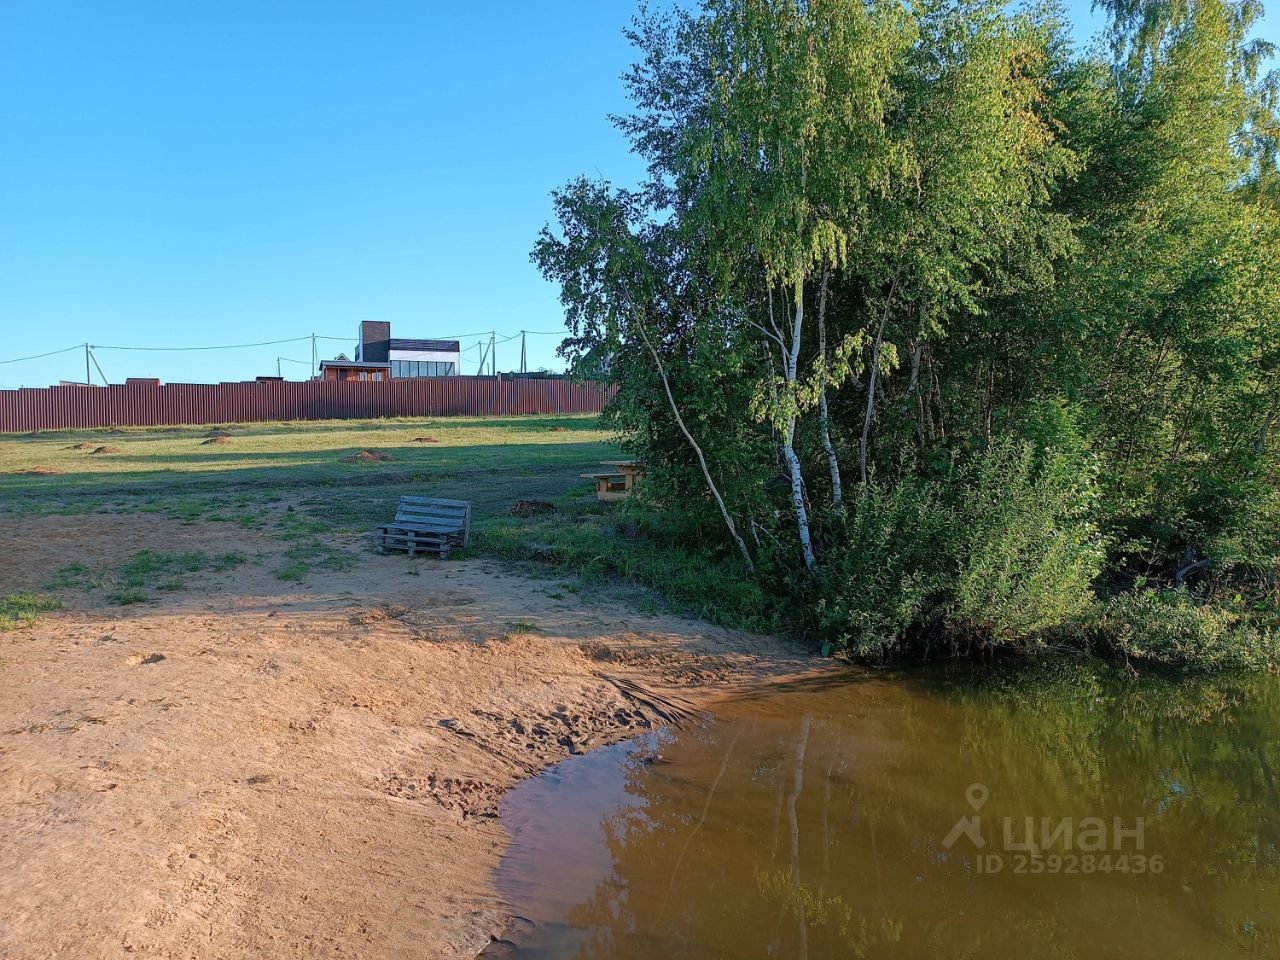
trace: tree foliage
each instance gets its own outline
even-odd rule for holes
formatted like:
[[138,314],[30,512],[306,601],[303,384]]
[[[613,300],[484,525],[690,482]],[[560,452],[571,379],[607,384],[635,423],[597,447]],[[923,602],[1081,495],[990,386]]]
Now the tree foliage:
[[579,178],[556,193],[557,222],[540,236],[533,259],[560,288],[572,334],[561,350],[572,360],[606,357],[621,389],[609,413],[631,449],[648,463],[648,501],[732,553],[791,610],[793,622],[868,654],[935,637],[1012,643],[1078,621],[1099,594],[1119,593],[1140,580],[1179,586],[1193,572],[1202,599],[1249,585],[1253,602],[1274,601],[1279,550],[1275,422],[1280,416],[1280,175],[1277,171],[1276,77],[1260,74],[1269,47],[1251,35],[1261,11],[1254,0],[1107,0],[1111,57],[1072,50],[1056,8],[1012,11],[987,0],[931,0],[907,6],[888,0],[705,0],[699,10],[641,10],[629,34],[639,55],[625,80],[635,109],[615,121],[647,163],[648,178],[629,190]]

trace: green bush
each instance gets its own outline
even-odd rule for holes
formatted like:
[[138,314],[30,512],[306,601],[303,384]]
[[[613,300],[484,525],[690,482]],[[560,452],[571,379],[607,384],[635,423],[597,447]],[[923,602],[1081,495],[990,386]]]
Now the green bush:
[[1113,598],[1105,604],[1090,628],[1094,639],[1116,654],[1132,661],[1141,661],[1160,666],[1209,670],[1238,667],[1275,670],[1280,664],[1280,632],[1261,615],[1223,604],[1201,603],[1185,589],[1167,590],[1141,588]]
[[1093,515],[1097,497],[1097,467],[1091,460],[1054,450],[1038,454],[1029,443],[1001,442],[971,462],[956,493],[957,575],[946,619],[956,628],[1004,637],[1026,637],[1078,617],[1093,601],[1092,585],[1102,568],[1106,552]]
[[950,517],[936,485],[919,482],[890,487],[868,486],[844,530],[842,543],[822,570],[822,585],[816,607],[816,631],[823,641],[859,657],[879,659],[891,654],[902,639],[935,614],[948,579],[946,542],[949,538]]
[[894,487],[869,486],[860,493],[839,545],[830,551],[815,606],[816,632],[823,641],[860,657],[885,658],[944,635],[953,643],[988,642],[1000,644],[1019,642],[1080,617],[1093,603],[1092,584],[1102,567],[1105,550],[1093,516],[1096,493],[1096,468],[1081,456],[1052,451],[1038,453],[1029,443],[1001,442],[980,453],[939,483],[904,482]]

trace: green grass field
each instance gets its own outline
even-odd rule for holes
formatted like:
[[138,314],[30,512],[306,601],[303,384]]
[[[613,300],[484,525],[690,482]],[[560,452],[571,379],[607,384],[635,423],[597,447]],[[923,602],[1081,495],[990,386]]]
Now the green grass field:
[[[409,494],[466,499],[473,503],[473,555],[482,555],[595,584],[630,585],[641,606],[662,604],[727,624],[770,627],[763,600],[754,587],[740,584],[730,571],[717,575],[722,558],[692,551],[660,534],[661,523],[637,522],[626,504],[597,502],[592,482],[578,477],[619,453],[594,416],[528,416],[522,417],[278,423],[200,427],[67,431],[0,436],[0,514],[146,513],[167,516],[181,523],[216,522],[265,531],[287,544],[286,563],[273,573],[282,580],[304,580],[311,569],[341,570],[353,560],[349,552],[333,547],[329,534],[363,534],[392,517],[399,496]],[[116,585],[113,602],[135,602],[144,595],[136,570],[69,571],[67,586],[96,578]],[[553,514],[516,518],[511,511],[517,500],[545,500],[556,506]],[[346,459],[367,450],[390,457],[384,462],[351,462]],[[216,430],[226,434],[225,442],[205,443]],[[161,551],[164,545],[139,543],[139,551]],[[180,583],[181,568],[164,574]]]
[[[183,515],[193,512],[248,516],[263,504],[309,492],[325,494],[328,507],[341,513],[392,504],[405,491],[472,499],[479,515],[519,498],[563,499],[590,486],[576,475],[616,452],[593,416],[532,416],[519,418],[301,422],[206,427],[94,430],[0,436],[0,497],[6,509],[28,512],[80,513],[104,508],[161,509]],[[392,460],[378,463],[344,462],[365,449],[387,454]],[[215,430],[227,433],[226,443],[204,443]],[[115,449],[101,454],[75,448],[82,445]],[[33,475],[20,472],[40,468],[56,470],[57,474]],[[436,442],[414,442],[424,436]]]

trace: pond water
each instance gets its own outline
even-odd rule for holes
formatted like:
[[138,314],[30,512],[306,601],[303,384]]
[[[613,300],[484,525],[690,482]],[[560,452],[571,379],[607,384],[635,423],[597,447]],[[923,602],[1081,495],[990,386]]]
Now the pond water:
[[991,677],[956,671],[877,678],[857,676],[778,688],[722,704],[709,722],[572,758],[510,792],[502,809],[513,838],[496,880],[517,918],[497,954],[533,958],[728,960],[732,958],[1151,958],[1280,957],[1280,683],[1276,679],[1140,682],[1095,665],[1059,664]]

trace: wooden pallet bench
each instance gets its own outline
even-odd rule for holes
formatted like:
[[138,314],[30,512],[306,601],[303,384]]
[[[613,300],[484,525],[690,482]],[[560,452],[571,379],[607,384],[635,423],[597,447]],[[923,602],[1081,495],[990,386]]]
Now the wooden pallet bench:
[[418,553],[433,552],[444,558],[454,547],[466,547],[469,543],[470,502],[437,498],[405,496],[400,499],[395,519],[392,523],[378,528],[376,536],[379,549],[384,553],[390,550],[405,550],[411,558]]

